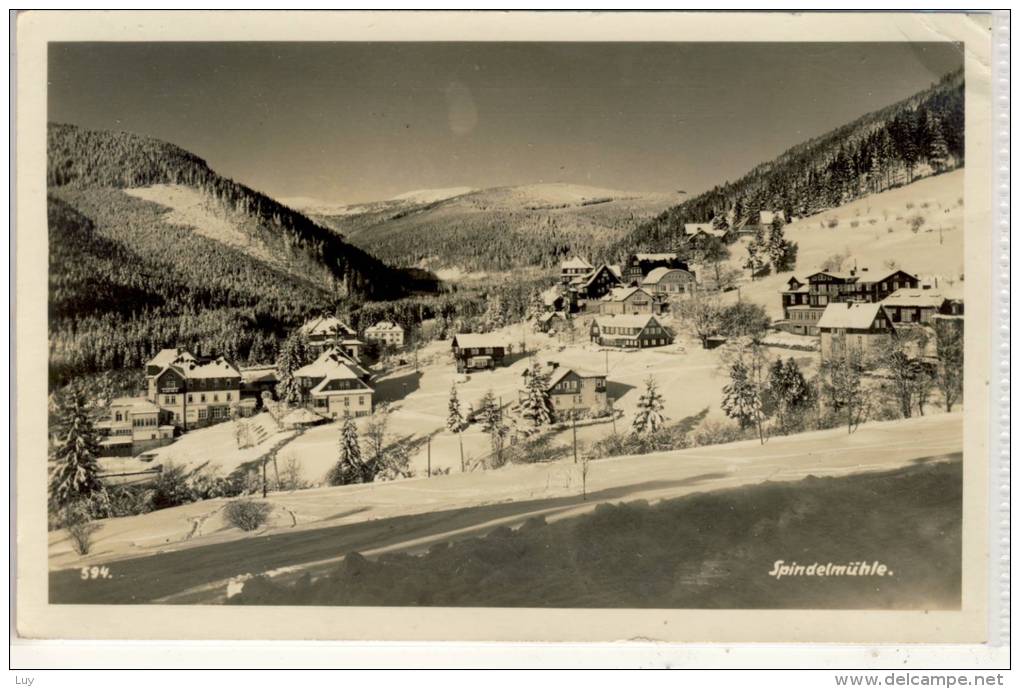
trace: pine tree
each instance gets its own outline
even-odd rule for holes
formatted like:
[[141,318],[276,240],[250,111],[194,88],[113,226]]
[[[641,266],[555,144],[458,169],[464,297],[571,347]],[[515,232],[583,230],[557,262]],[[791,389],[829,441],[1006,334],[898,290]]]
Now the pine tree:
[[637,435],[657,432],[664,424],[667,418],[663,415],[664,406],[662,397],[658,391],[655,378],[650,376],[645,382],[647,388],[638,400],[637,411],[632,426],[632,432]]
[[770,227],[764,246],[765,252],[775,272],[785,272],[793,269],[795,265],[798,245],[785,239],[783,230],[784,224],[782,218],[776,215]]
[[773,408],[778,419],[780,429],[784,434],[789,432],[793,424],[792,416],[799,409],[806,405],[810,396],[810,389],[795,360],[791,357],[785,362],[778,358],[770,367],[767,388],[769,406]]
[[374,476],[368,471],[369,467],[363,462],[357,429],[352,416],[346,411],[340,435],[338,460],[327,476],[327,482],[331,485],[345,485],[356,483],[371,482]]
[[746,247],[748,254],[743,266],[750,271],[752,280],[758,275],[766,263],[767,249],[764,235],[760,227]]
[[489,435],[493,453],[496,458],[496,466],[502,466],[502,451],[504,442],[509,430],[503,423],[502,412],[491,390],[483,396],[478,413],[484,431]]
[[54,466],[50,478],[50,498],[55,508],[64,508],[103,491],[103,485],[98,475],[99,470],[97,459],[100,448],[97,435],[90,414],[89,398],[83,385],[73,383],[57,397],[56,421],[58,440],[53,455]]
[[759,351],[751,351],[749,360],[737,360],[730,367],[730,383],[723,387],[722,409],[727,416],[738,421],[742,428],[755,428],[761,443],[765,444],[765,422],[767,418],[764,395],[765,385],[763,374],[764,361]]
[[532,425],[536,427],[552,424],[554,412],[548,389],[548,374],[544,372],[539,364],[535,362],[528,373],[525,389],[525,396],[521,402],[522,416],[530,421]]
[[276,367],[279,380],[277,387],[277,397],[283,402],[289,405],[296,405],[301,402],[303,393],[299,384],[293,375],[294,371],[304,366],[310,362],[311,357],[306,338],[303,332],[295,330],[282,345],[276,361]]
[[448,414],[446,425],[451,432],[458,432],[462,430],[465,424],[458,396],[456,384],[451,386],[449,401]]
[[936,172],[940,172],[945,169],[948,163],[949,153],[948,147],[940,118],[933,115],[930,119],[930,138],[928,154],[929,163]]

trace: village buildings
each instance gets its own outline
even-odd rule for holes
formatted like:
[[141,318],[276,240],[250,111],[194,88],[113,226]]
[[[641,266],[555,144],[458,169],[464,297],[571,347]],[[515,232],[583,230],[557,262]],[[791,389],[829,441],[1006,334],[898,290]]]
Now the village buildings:
[[494,334],[461,333],[454,336],[452,340],[452,350],[458,372],[477,370],[492,369],[499,365],[503,365],[510,351],[510,347],[502,337]]
[[562,262],[560,266],[560,279],[562,284],[571,284],[575,279],[587,277],[595,268],[586,260],[580,257],[574,257]]
[[883,300],[882,304],[894,325],[919,323],[932,326],[937,316],[963,316],[963,299],[937,288],[929,289],[901,288]]
[[631,314],[635,315],[646,314],[657,314],[662,312],[664,300],[646,289],[639,287],[619,287],[614,289],[600,300],[598,304],[599,313],[609,315]]
[[349,414],[355,417],[365,416],[372,413],[374,391],[370,383],[371,375],[340,348],[338,347],[324,351],[313,362],[294,371],[293,375],[301,388],[305,400],[316,413],[328,418],[337,419]]
[[300,331],[304,334],[311,352],[316,356],[333,347],[340,347],[346,354],[359,361],[365,343],[358,338],[355,330],[337,317],[321,317],[310,320],[300,327]]
[[817,324],[819,332],[821,357],[823,361],[841,356],[851,348],[863,357],[878,354],[887,345],[894,334],[893,325],[882,305],[878,303],[848,302],[837,302],[828,304]]
[[642,279],[641,287],[652,294],[662,298],[694,295],[696,288],[695,274],[690,270],[677,268],[658,267],[653,269]]
[[145,398],[121,397],[112,400],[107,417],[96,423],[96,429],[100,437],[100,446],[105,456],[130,456],[173,442],[175,428],[172,422],[172,414]]
[[626,348],[642,348],[662,346],[672,344],[674,335],[653,315],[599,315],[593,321],[589,332],[591,341],[599,345]]
[[819,331],[818,322],[830,303],[879,303],[898,290],[904,288],[914,289],[919,287],[918,277],[901,270],[895,270],[872,277],[867,268],[859,270],[853,269],[846,273],[835,271],[819,271],[808,276],[804,282],[792,276],[787,284],[787,289],[782,292],[783,320],[776,324],[781,330],[804,335],[817,335]]
[[645,276],[657,268],[676,268],[687,270],[689,265],[675,253],[635,253],[627,256],[622,268],[621,278],[624,284],[630,286],[636,286],[640,285]]
[[239,370],[221,356],[210,360],[200,360],[188,353],[177,350],[163,350],[146,365],[148,399],[170,414],[173,424],[185,430],[207,425],[232,418],[237,412],[241,398],[242,380]]
[[365,330],[364,336],[367,342],[399,348],[404,345],[404,329],[398,324],[388,321],[380,321]]

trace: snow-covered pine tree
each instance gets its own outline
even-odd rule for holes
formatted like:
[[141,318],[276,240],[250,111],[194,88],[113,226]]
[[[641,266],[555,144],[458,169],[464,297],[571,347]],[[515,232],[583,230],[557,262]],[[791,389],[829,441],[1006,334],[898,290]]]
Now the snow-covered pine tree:
[[764,234],[759,227],[747,246],[747,257],[743,266],[750,271],[752,281],[765,265],[767,258],[767,248]]
[[929,116],[929,122],[930,140],[929,144],[928,157],[929,163],[936,172],[940,172],[944,170],[948,164],[949,151],[942,125],[941,120],[938,116]]
[[352,417],[349,413],[345,413],[339,441],[339,453],[338,460],[327,476],[327,482],[331,485],[345,485],[355,483],[371,482],[373,477],[368,475],[367,468],[363,462],[357,428]]
[[102,491],[103,485],[98,475],[99,470],[97,459],[100,448],[97,435],[90,414],[89,398],[85,388],[79,384],[73,383],[58,395],[56,409],[58,440],[53,455],[54,466],[50,478],[50,498],[55,508],[64,508]]
[[646,388],[638,401],[636,414],[632,426],[632,433],[637,434],[653,433],[657,431],[665,424],[666,418],[663,414],[664,407],[662,397],[657,388],[657,384],[654,378],[650,376],[645,382]]
[[723,387],[722,409],[726,415],[738,421],[743,429],[751,427],[756,429],[762,444],[765,442],[763,424],[764,420],[762,390],[754,379],[752,372],[742,361],[737,361],[731,366],[730,375],[730,383]]
[[311,358],[305,334],[298,330],[291,333],[281,347],[276,362],[276,367],[279,378],[277,386],[277,393],[278,399],[286,404],[293,406],[300,403],[302,396],[302,392],[297,380],[293,377],[293,372],[309,363]]
[[542,370],[540,365],[536,360],[528,373],[525,388],[525,395],[521,403],[521,415],[528,420],[535,427],[551,424],[554,416],[552,402],[547,388],[549,379],[547,373]]
[[448,410],[448,417],[446,423],[447,428],[452,432],[458,432],[462,430],[465,424],[464,417],[462,413],[456,386],[454,383],[451,387]]

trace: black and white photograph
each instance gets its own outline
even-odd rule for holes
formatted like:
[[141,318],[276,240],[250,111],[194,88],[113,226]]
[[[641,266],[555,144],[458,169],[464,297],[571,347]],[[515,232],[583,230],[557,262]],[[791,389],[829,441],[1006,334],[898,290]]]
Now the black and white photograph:
[[968,195],[968,78],[965,44],[957,41],[814,41],[807,33],[787,41],[345,41],[50,41],[45,49],[45,191],[45,291],[46,373],[46,447],[24,448],[46,466],[46,599],[49,605],[694,610],[962,611],[964,606],[965,472],[987,458],[965,452],[965,418],[986,400],[968,397],[971,310],[987,311],[990,297],[973,298],[971,254],[990,251],[968,218],[988,201]]

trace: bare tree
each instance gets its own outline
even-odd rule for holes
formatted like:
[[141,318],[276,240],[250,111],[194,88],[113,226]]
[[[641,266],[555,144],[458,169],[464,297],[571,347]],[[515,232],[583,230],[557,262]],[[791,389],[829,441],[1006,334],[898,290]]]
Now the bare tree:
[[963,321],[956,319],[951,320],[936,321],[935,330],[937,365],[935,371],[935,382],[942,394],[947,412],[952,411],[953,404],[962,397],[963,387]]
[[852,433],[866,420],[871,408],[871,391],[862,380],[864,372],[869,368],[869,363],[858,348],[846,346],[845,340],[840,347],[834,343],[834,353],[823,364],[823,373],[825,377],[825,385],[832,408],[843,416],[847,424],[848,434]]

